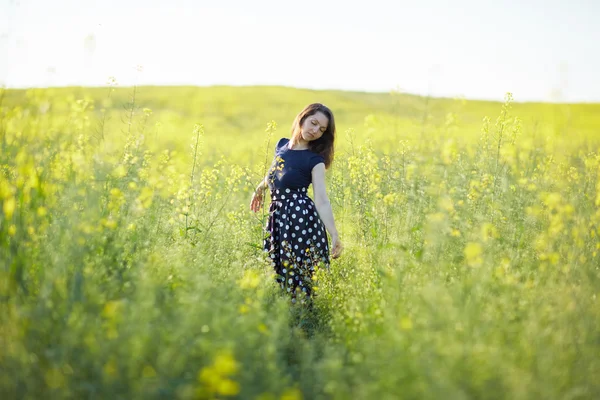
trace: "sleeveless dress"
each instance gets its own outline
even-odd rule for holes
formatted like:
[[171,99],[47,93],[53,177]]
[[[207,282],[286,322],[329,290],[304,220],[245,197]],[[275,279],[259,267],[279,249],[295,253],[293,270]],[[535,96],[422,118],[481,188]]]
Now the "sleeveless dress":
[[312,296],[312,276],[316,267],[329,269],[329,245],[325,227],[318,215],[314,202],[307,194],[308,188],[312,181],[312,168],[319,163],[324,163],[323,157],[309,150],[292,150],[288,148],[289,139],[283,138],[277,143],[274,161],[269,171],[268,179],[271,198],[264,242],[264,251],[268,253],[269,259],[276,272],[276,280],[281,288],[290,294],[294,303],[298,300],[303,303]]

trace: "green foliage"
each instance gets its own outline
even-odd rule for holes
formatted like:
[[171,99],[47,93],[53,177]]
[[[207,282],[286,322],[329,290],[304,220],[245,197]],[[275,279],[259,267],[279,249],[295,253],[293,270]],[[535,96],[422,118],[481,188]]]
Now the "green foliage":
[[[515,104],[508,94],[505,104],[422,98],[403,94],[374,94],[277,88],[118,88],[113,84],[108,89],[70,88],[3,92],[0,110],[0,392],[3,398],[250,398],[254,399],[541,398],[599,398],[600,316],[598,254],[600,247],[600,105]],[[303,106],[318,100],[333,109],[338,127],[335,162],[327,173],[328,192],[346,253],[315,276],[317,294],[310,308],[293,304],[279,290],[261,250],[266,213],[252,214],[248,208],[252,192],[269,167],[277,138],[289,135],[276,125],[289,123]]]

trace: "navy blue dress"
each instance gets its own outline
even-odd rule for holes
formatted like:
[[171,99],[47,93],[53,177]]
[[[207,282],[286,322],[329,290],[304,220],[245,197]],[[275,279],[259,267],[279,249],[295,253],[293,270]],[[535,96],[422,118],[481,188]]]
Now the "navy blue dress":
[[325,227],[318,215],[314,202],[307,194],[308,188],[312,181],[312,170],[315,165],[325,162],[323,157],[309,150],[292,150],[288,148],[289,139],[283,138],[277,143],[274,161],[269,171],[268,179],[271,199],[264,243],[264,251],[268,252],[270,261],[277,274],[276,278],[281,288],[291,294],[293,303],[298,298],[302,302],[312,295],[312,276],[317,265],[321,268],[329,268],[329,248]]

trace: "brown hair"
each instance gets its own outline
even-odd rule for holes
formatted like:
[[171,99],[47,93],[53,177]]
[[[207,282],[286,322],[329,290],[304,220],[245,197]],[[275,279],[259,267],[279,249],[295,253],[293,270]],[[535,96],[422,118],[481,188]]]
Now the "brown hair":
[[333,161],[334,153],[335,123],[333,114],[329,108],[322,104],[318,103],[313,103],[305,107],[296,117],[292,125],[290,143],[292,146],[297,143],[301,133],[301,126],[308,117],[320,112],[324,114],[328,119],[328,124],[326,129],[322,136],[319,139],[309,142],[309,149],[314,152],[322,156],[325,160],[325,166],[327,170]]

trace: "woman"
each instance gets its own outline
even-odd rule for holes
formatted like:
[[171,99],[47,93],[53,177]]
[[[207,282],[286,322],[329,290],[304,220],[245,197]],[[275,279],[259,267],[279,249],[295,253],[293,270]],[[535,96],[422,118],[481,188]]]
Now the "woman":
[[[277,274],[277,280],[281,287],[292,295],[292,302],[296,302],[297,294],[302,292],[301,303],[312,295],[312,276],[316,266],[329,269],[329,248],[325,228],[331,237],[333,259],[339,257],[343,249],[334,221],[331,205],[326,192],[325,181],[325,171],[332,163],[334,151],[335,125],[333,114],[326,106],[318,103],[307,105],[297,116],[292,126],[291,139],[282,138],[277,144],[274,162],[267,175],[255,190],[250,205],[251,210],[257,213],[261,208],[264,192],[269,186],[271,197],[267,227],[267,235],[264,241],[264,250],[269,253],[270,260]],[[308,187],[312,182],[314,202],[307,194]]]

